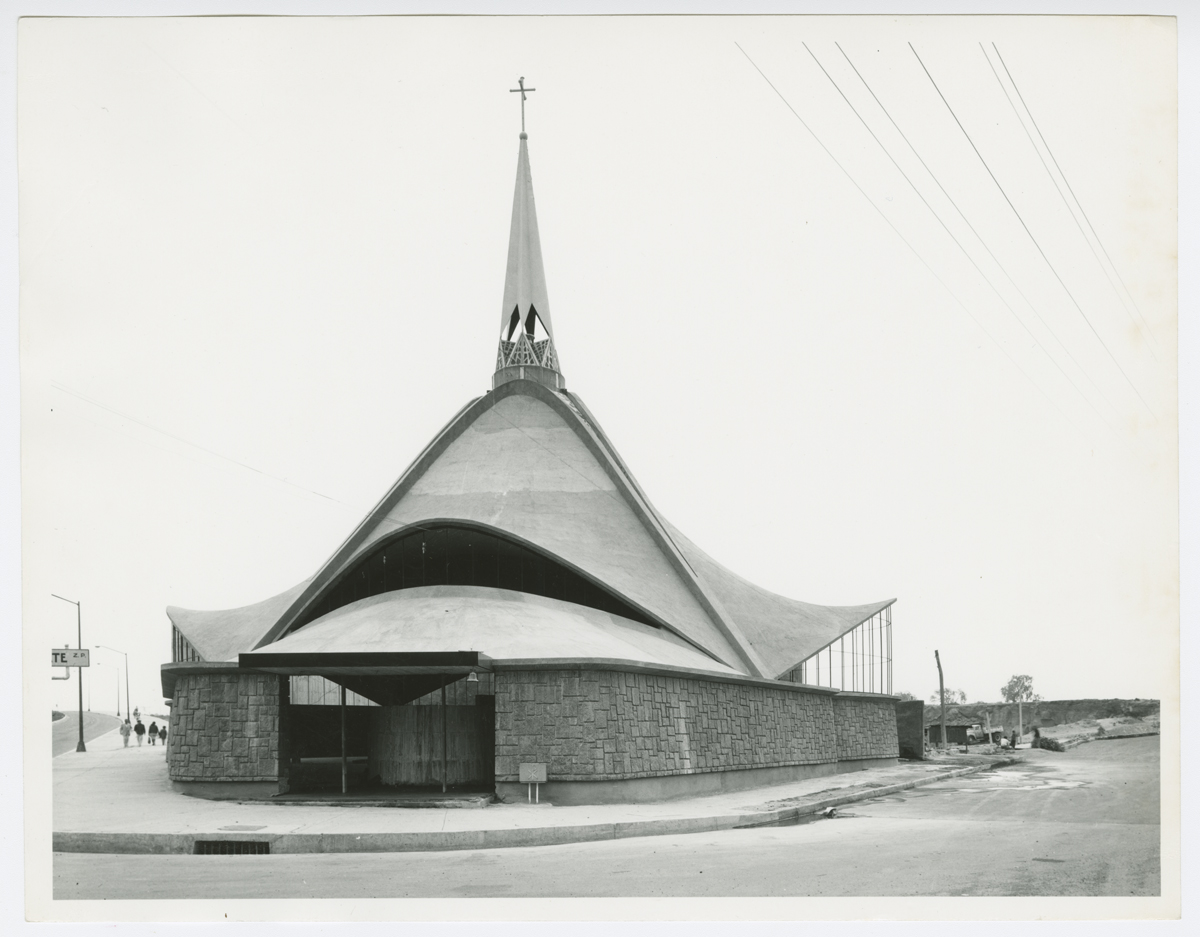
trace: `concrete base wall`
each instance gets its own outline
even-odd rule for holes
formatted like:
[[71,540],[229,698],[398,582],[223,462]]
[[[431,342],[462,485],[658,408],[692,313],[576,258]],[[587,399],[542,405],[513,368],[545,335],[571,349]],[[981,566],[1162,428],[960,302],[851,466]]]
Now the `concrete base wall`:
[[274,780],[251,782],[223,781],[202,782],[172,781],[171,786],[173,791],[189,796],[213,800],[259,800],[274,797],[279,789],[278,782]]
[[[738,791],[896,764],[897,758],[882,758],[810,765],[799,765],[779,767],[603,781],[552,781],[540,786],[538,794],[540,801],[561,806],[622,803],[646,803]],[[504,803],[525,802],[529,796],[527,786],[519,783],[499,782],[496,786],[497,797]]]

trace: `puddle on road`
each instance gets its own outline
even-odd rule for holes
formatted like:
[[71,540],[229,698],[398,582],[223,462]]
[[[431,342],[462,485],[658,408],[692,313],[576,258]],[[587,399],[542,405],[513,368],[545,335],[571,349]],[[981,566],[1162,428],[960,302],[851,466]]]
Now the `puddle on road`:
[[[994,793],[1000,791],[1038,791],[1071,790],[1092,785],[1090,781],[1064,778],[1056,774],[1053,768],[1040,765],[1020,765],[991,770],[964,777],[961,784],[952,779],[912,790],[906,793],[918,796],[928,796],[941,793]],[[904,802],[898,798],[893,802]]]
[[[1008,791],[1013,792],[1071,790],[1092,785],[1090,780],[1065,779],[1057,775],[1052,768],[1040,765],[1013,765],[977,773],[963,778],[968,784],[956,785],[954,779],[905,790],[901,793],[886,795],[862,801],[862,805],[893,804],[906,804],[909,800],[950,793],[975,794],[987,794]],[[871,816],[868,814],[857,814],[837,808],[833,814],[816,813],[741,825],[735,829],[769,828],[804,825],[825,819],[836,819]],[[786,805],[787,801],[778,801],[767,806],[776,809]],[[1065,860],[1039,859],[1033,861],[1060,862]]]
[[1090,781],[1065,779],[1050,777],[1010,776],[992,775],[978,775],[971,779],[974,783],[970,785],[934,786],[924,789],[930,792],[981,793],[992,793],[998,791],[1034,791],[1071,790],[1091,785]]

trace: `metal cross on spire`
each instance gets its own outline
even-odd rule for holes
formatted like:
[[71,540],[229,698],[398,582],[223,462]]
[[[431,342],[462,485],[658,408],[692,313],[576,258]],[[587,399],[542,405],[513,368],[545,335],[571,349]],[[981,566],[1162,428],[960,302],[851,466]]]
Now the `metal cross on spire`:
[[534,88],[526,88],[524,85],[524,76],[519,78],[519,87],[516,89],[510,89],[510,93],[520,92],[521,96],[521,131],[525,134],[525,107],[526,93],[538,90]]

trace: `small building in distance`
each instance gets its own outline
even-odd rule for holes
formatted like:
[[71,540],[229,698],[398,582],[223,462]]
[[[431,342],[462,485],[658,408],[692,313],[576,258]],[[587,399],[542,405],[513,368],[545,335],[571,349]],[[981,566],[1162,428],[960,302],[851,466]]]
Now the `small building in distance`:
[[566,388],[555,341],[540,247],[526,135],[521,133],[496,365],[490,390],[462,407],[317,571],[283,594],[240,609],[206,612],[169,608],[174,655],[162,668],[163,694],[172,701],[168,759],[170,780],[201,795],[249,797],[322,790],[388,792],[443,788],[525,798],[521,765],[545,765],[542,799],[558,803],[635,801],[742,788],[893,762],[898,757],[895,700],[891,693],[891,598],[853,606],[820,606],[774,595],[719,565],[658,513],[580,397]]

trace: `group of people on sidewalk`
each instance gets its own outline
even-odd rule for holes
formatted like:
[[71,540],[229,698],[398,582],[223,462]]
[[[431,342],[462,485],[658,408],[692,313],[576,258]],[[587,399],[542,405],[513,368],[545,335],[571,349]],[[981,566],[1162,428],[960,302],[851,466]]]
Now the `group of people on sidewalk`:
[[133,726],[127,717],[119,729],[125,747],[128,747],[131,734],[136,736],[138,746],[142,746],[144,737],[148,737],[150,745],[155,745],[159,739],[165,747],[167,738],[167,728],[165,724],[160,727],[152,720],[148,730],[139,717]]

